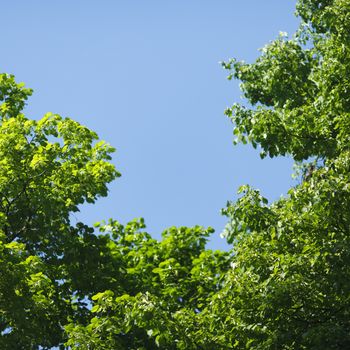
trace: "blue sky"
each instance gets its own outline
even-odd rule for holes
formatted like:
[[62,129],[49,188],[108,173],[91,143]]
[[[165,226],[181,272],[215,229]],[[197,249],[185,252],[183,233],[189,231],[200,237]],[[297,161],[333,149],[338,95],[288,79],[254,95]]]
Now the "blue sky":
[[123,176],[111,184],[109,197],[101,199],[94,205],[84,206],[73,220],[81,220],[89,224],[112,217],[124,223],[135,217],[144,217],[150,234],[158,238],[165,227],[201,225],[214,227],[216,231],[210,244],[211,248],[225,248],[225,242],[218,236],[225,224],[225,218],[219,215],[227,200],[236,199],[236,189],[243,184],[251,184],[271,200],[277,199],[294,183],[291,177],[293,163],[288,159],[260,160],[258,152],[249,146],[232,146],[232,125],[223,113],[226,107],[241,100],[237,81],[228,82],[219,62],[234,57],[250,62],[258,56],[258,49],[278,36],[279,31],[294,32],[299,21],[293,16],[295,1],[289,0],[209,0],[127,0],[24,1],[14,0],[4,2],[1,7],[1,71],[12,74],[35,90],[26,110],[27,117],[39,118],[49,111],[73,118],[97,132],[99,136],[117,148],[113,161]]

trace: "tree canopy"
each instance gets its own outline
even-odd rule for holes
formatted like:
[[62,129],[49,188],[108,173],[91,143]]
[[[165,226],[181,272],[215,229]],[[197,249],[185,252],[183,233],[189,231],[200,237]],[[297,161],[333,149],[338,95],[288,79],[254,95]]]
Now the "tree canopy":
[[5,349],[48,349],[55,346],[73,349],[343,349],[350,348],[350,108],[350,0],[298,0],[297,13],[301,21],[300,29],[290,38],[284,33],[261,50],[261,56],[252,64],[234,59],[221,63],[230,76],[240,80],[246,103],[234,105],[225,112],[234,124],[235,143],[249,143],[260,150],[261,157],[291,156],[298,166],[300,181],[283,198],[271,203],[257,190],[247,185],[240,187],[240,198],[227,204],[223,211],[228,221],[223,235],[232,246],[230,251],[213,251],[205,248],[213,229],[200,227],[169,227],[158,242],[147,232],[143,219],[136,219],[124,225],[113,219],[98,223],[92,228],[82,223],[72,224],[70,216],[84,202],[94,203],[98,197],[107,195],[109,183],[120,175],[111,162],[112,147],[99,139],[96,134],[73,120],[49,113],[39,120],[29,120],[21,113],[32,91],[6,74],[0,74],[0,269],[0,348]]

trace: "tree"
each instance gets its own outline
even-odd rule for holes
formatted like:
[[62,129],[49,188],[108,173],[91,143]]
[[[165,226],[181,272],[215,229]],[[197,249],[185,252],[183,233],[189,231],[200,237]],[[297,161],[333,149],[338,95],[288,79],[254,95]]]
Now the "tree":
[[[0,269],[0,349],[48,349],[54,346],[64,348],[76,342],[66,337],[89,324],[92,315],[103,310],[102,301],[110,299],[112,294],[119,297],[118,307],[119,313],[110,321],[116,323],[113,348],[128,348],[144,346],[154,348],[162,342],[163,331],[175,332],[166,321],[166,317],[176,311],[195,313],[205,306],[206,298],[218,291],[223,273],[228,267],[228,253],[205,251],[205,243],[212,230],[199,227],[189,228],[170,228],[164,232],[163,242],[158,242],[143,230],[145,226],[142,219],[133,221],[124,226],[113,220],[96,225],[95,229],[80,223],[72,225],[69,215],[79,210],[79,205],[85,202],[94,203],[98,197],[107,195],[107,184],[120,175],[110,161],[113,148],[102,141],[98,141],[96,134],[73,120],[49,113],[39,120],[29,120],[21,112],[31,91],[15,81],[13,76],[0,74],[0,161]],[[145,309],[135,313],[131,307],[129,316],[122,312],[124,306],[139,303],[148,298],[162,302],[152,312],[146,304]],[[129,320],[137,317],[142,323],[143,316],[150,321],[153,314],[160,316],[152,338],[142,324],[132,327]],[[87,347],[104,348],[104,342],[88,338]],[[183,332],[184,344],[191,340],[187,334]],[[180,327],[174,319],[172,326]],[[90,309],[93,299],[97,304]]]
[[[233,60],[223,63],[224,68],[230,71],[229,79],[234,78],[241,80],[241,88],[250,106],[236,104],[225,112],[234,122],[235,142],[249,143],[260,148],[262,158],[289,155],[302,167],[308,168],[308,163],[313,164],[314,170],[300,179],[300,184],[290,189],[287,196],[271,204],[256,190],[244,185],[240,190],[242,196],[237,202],[229,202],[223,212],[229,221],[224,234],[233,247],[229,260],[231,267],[216,271],[215,290],[198,297],[203,301],[197,310],[198,302],[173,309],[173,304],[179,296],[186,295],[186,289],[168,300],[161,289],[167,290],[174,280],[168,280],[155,291],[149,287],[134,294],[119,295],[110,290],[96,295],[90,324],[86,326],[71,323],[67,328],[70,338],[68,344],[78,349],[98,348],[113,349],[117,347],[127,349],[154,348],[137,336],[141,328],[160,349],[342,349],[350,347],[350,195],[349,177],[350,163],[349,141],[350,83],[350,0],[298,0],[297,13],[301,19],[300,29],[291,40],[283,34],[264,48],[256,62],[250,64]],[[168,275],[184,267],[175,260],[152,270],[152,282],[166,265]],[[134,342],[122,344],[118,337],[131,335]],[[187,286],[177,273],[176,284]],[[205,282],[207,273],[200,276]]]
[[113,148],[104,142],[95,142],[97,135],[76,122],[50,113],[38,121],[27,119],[21,112],[25,105],[25,101],[32,91],[15,82],[14,77],[6,74],[0,74],[0,81],[0,160],[0,241],[1,251],[0,262],[1,266],[0,289],[0,343],[2,349],[36,349],[40,346],[47,348],[64,343],[63,325],[67,323],[68,315],[74,320],[82,320],[88,309],[83,299],[99,290],[85,288],[87,281],[99,288],[93,268],[86,276],[76,273],[81,266],[97,267],[104,258],[93,259],[103,251],[99,245],[105,244],[103,238],[93,236],[91,229],[81,224],[73,227],[70,222],[70,214],[78,210],[78,205],[86,201],[92,203],[99,197],[107,194],[107,184],[120,174],[109,161]]
[[163,239],[159,242],[143,231],[144,225],[142,220],[132,222],[125,226],[112,220],[106,225],[99,226],[102,232],[109,232],[113,240],[109,246],[115,256],[119,255],[123,262],[123,268],[127,275],[128,286],[123,290],[107,290],[93,296],[92,318],[87,326],[71,323],[66,328],[70,338],[66,345],[79,349],[153,349],[200,348],[200,340],[193,336],[191,329],[196,330],[191,324],[206,307],[209,300],[221,289],[223,276],[229,270],[229,254],[225,252],[205,250],[205,243],[212,230],[199,227],[189,228],[184,227],[178,228],[173,227],[163,232]]

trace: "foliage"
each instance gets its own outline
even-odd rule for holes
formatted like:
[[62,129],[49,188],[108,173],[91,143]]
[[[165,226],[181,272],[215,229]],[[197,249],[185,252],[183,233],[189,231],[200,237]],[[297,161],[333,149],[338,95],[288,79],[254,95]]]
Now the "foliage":
[[211,229],[204,230],[200,227],[188,228],[183,227],[179,228],[172,227],[163,232],[163,239],[159,242],[153,239],[146,233],[140,230],[143,226],[143,221],[134,221],[124,227],[116,221],[110,221],[108,225],[104,225],[99,228],[103,231],[108,231],[114,240],[109,243],[114,256],[119,256],[123,259],[124,281],[128,282],[125,289],[107,290],[99,293],[92,297],[94,304],[91,311],[93,315],[89,325],[85,327],[71,323],[66,329],[71,338],[66,344],[74,348],[85,349],[95,348],[122,349],[151,349],[159,347],[163,349],[182,348],[197,348],[197,340],[193,338],[189,328],[194,319],[200,318],[201,311],[205,308],[212,296],[221,288],[222,278],[229,267],[228,253],[224,252],[205,250],[206,237],[211,233]]
[[350,25],[350,1],[305,1],[299,0],[297,7],[298,13],[303,20],[301,28],[293,40],[281,36],[262,50],[262,54],[254,64],[248,64],[231,60],[223,66],[231,71],[230,76],[242,80],[241,88],[252,107],[235,105],[226,112],[235,124],[234,133],[239,141],[252,143],[254,147],[261,146],[262,156],[291,155],[297,162],[316,159],[317,167],[309,165],[310,171],[303,176],[299,185],[289,191],[287,197],[269,205],[259,192],[248,187],[242,188],[243,196],[235,203],[231,203],[222,211],[230,218],[225,234],[230,242],[234,242],[233,269],[227,277],[226,287],[218,294],[219,298],[212,312],[224,312],[230,304],[223,333],[237,348],[268,349],[341,349],[350,347],[350,333],[349,312],[350,308],[349,259],[350,246],[349,237],[350,218],[349,167],[349,109],[350,45],[348,29]]
[[350,348],[350,153],[349,145],[350,125],[350,4],[349,0],[298,0],[297,13],[301,20],[300,30],[291,38],[283,33],[264,48],[256,62],[250,64],[233,59],[223,63],[231,78],[238,78],[247,103],[243,105],[235,104],[225,112],[234,124],[235,142],[250,143],[261,150],[261,157],[291,155],[303,171],[298,184],[283,198],[270,204],[259,191],[247,186],[240,187],[240,198],[222,210],[229,220],[223,234],[232,246],[231,252],[210,251],[204,247],[213,229],[172,227],[164,231],[160,242],[146,232],[143,219],[134,220],[125,225],[111,219],[92,228],[80,223],[72,225],[69,215],[85,202],[92,202],[107,194],[107,184],[120,175],[109,161],[113,148],[103,142],[98,142],[96,134],[74,121],[50,113],[38,121],[27,119],[21,112],[31,91],[8,75],[0,75],[0,163],[0,269],[0,347],[4,349],[36,349],[56,346],[73,349],[343,349]]
[[[233,246],[229,269],[219,279],[218,291],[208,294],[202,308],[196,312],[196,306],[183,310],[164,309],[164,301],[149,290],[132,296],[119,296],[110,291],[96,296],[95,315],[87,327],[69,326],[71,338],[69,344],[78,348],[91,345],[112,349],[117,346],[116,333],[129,334],[142,327],[159,348],[170,349],[342,349],[350,347],[350,286],[349,195],[350,153],[349,146],[349,80],[350,74],[349,1],[341,0],[326,1],[300,0],[296,7],[302,22],[299,30],[291,40],[283,33],[264,48],[256,62],[250,64],[233,59],[222,64],[229,72],[229,79],[240,79],[243,93],[249,103],[244,105],[235,104],[225,112],[234,122],[235,142],[251,143],[255,148],[260,147],[262,157],[291,155],[305,170],[300,183],[290,190],[287,196],[271,204],[256,190],[244,185],[240,190],[241,196],[236,202],[229,202],[223,212],[228,218],[228,224],[223,234]],[[124,347],[130,349],[155,347],[143,342]]]
[[[21,84],[17,84],[12,76],[0,74],[0,98],[2,102],[0,106],[0,185],[1,275],[0,284],[1,306],[0,327],[2,334],[0,341],[1,349],[37,349],[39,345],[48,348],[63,342],[63,327],[69,315],[75,319],[80,319],[88,310],[83,300],[86,296],[84,288],[86,276],[73,276],[71,270],[88,262],[93,268],[99,263],[92,254],[83,257],[84,248],[92,241],[90,229],[80,224],[75,228],[70,224],[70,213],[77,211],[79,205],[85,202],[93,203],[98,197],[107,195],[107,184],[120,174],[109,161],[114,148],[103,142],[96,142],[97,135],[75,121],[49,113],[37,121],[27,119],[21,112],[27,98],[32,92]],[[90,246],[89,251],[100,254],[99,243],[102,239],[94,237],[97,243]],[[81,253],[74,256],[74,249]],[[92,289],[89,293],[98,292]]]

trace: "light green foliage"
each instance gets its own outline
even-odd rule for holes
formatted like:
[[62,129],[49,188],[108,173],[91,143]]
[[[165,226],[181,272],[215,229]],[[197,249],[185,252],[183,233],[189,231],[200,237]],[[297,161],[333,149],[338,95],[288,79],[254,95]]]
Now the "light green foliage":
[[108,145],[101,142],[93,144],[97,135],[76,122],[49,113],[43,119],[36,121],[26,119],[23,115],[7,118],[3,118],[0,131],[0,176],[1,182],[0,187],[3,198],[2,207],[6,217],[5,232],[8,242],[18,238],[30,246],[34,244],[46,246],[47,234],[54,227],[60,228],[61,224],[69,222],[69,213],[78,210],[78,205],[85,201],[93,203],[99,195],[105,196],[107,192],[106,182],[110,182],[118,174],[110,163],[105,161],[110,159],[109,153],[114,150]]
[[[27,98],[31,94],[31,90],[24,88],[24,84],[17,84],[12,76],[0,74],[0,232],[1,236],[0,317],[0,348],[5,349],[37,349],[40,345],[47,348],[63,343],[64,339],[63,327],[69,315],[74,319],[82,319],[87,309],[83,299],[97,290],[84,290],[88,275],[76,277],[70,273],[76,267],[89,263],[93,271],[99,262],[93,255],[82,256],[85,247],[91,240],[91,229],[79,224],[74,228],[70,222],[70,214],[78,210],[78,206],[85,202],[93,203],[98,197],[107,195],[107,184],[119,175],[110,161],[110,153],[115,150],[103,141],[97,142],[97,135],[75,121],[49,113],[39,120],[28,120],[21,112]],[[99,243],[104,240],[94,236],[97,243],[90,247],[90,251],[100,255]],[[76,249],[80,254],[72,254],[72,249]]]
[[54,288],[52,282],[44,272],[45,268],[41,260],[37,257],[28,255],[25,250],[25,245],[16,242],[6,243],[5,238],[2,234],[0,240],[0,268],[1,272],[0,287],[0,330],[3,334],[0,338],[0,345],[1,349],[18,349],[33,348],[38,341],[43,345],[49,344],[46,332],[50,333],[52,338],[57,330],[57,323],[48,323],[45,316],[49,314],[52,317],[59,317],[60,311],[53,301]]
[[2,102],[0,106],[0,112],[2,117],[11,117],[16,116],[23,110],[26,101],[28,97],[32,94],[32,90],[24,87],[24,83],[16,83],[13,75],[4,74],[0,74],[0,100]]

